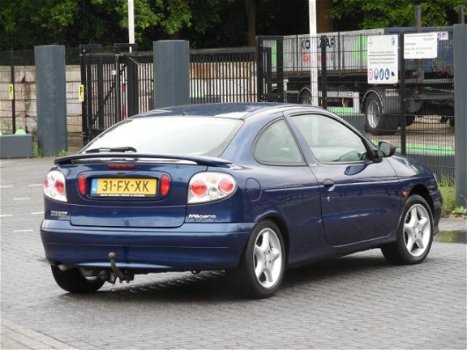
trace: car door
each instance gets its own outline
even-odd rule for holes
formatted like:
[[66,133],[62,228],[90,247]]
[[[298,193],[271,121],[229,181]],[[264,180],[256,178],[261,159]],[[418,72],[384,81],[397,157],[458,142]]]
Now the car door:
[[380,162],[376,162],[370,159],[368,155],[369,146],[360,135],[336,118],[329,115],[314,113],[303,113],[290,116],[291,123],[303,144],[310,157],[309,165],[321,186],[321,192],[322,215],[326,239],[329,244],[335,246],[340,246],[373,239],[387,235],[394,231],[397,227],[400,204],[399,184],[396,174],[388,161],[384,159]]
[[260,178],[261,200],[252,212],[258,211],[262,215],[268,215],[275,213],[279,215],[287,228],[288,234],[288,264],[294,264],[308,259],[325,244],[322,230],[319,186],[300,150],[298,143],[284,118],[275,120],[264,127],[256,138],[253,148],[253,156],[257,164],[254,168],[255,177]]

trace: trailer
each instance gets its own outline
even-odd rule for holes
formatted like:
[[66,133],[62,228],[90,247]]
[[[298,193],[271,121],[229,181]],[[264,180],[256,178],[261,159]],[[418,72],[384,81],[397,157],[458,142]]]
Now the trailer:
[[[257,37],[258,67],[258,99],[263,100],[296,103],[318,104],[341,115],[357,115],[363,117],[365,130],[374,135],[394,134],[402,123],[409,127],[417,116],[440,115],[440,122],[448,122],[454,126],[454,97],[453,34],[452,27],[427,27],[421,28],[386,28],[340,32],[322,33],[312,38],[309,34],[281,36],[261,36]],[[395,39],[397,57],[396,72],[390,72],[388,68],[374,71],[368,65],[368,40],[377,41],[384,38],[380,36],[390,36]],[[425,33],[436,38],[435,57],[425,58],[402,58],[402,47],[403,37],[415,33]],[[381,62],[390,61],[394,62],[394,57],[387,57],[381,54]],[[395,81],[389,78],[391,74],[399,78]]]

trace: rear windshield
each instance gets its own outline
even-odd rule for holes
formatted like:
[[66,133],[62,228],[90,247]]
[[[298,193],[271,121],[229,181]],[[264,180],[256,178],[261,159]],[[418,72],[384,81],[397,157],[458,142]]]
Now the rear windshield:
[[216,157],[220,156],[243,122],[237,119],[228,119],[212,117],[204,117],[186,116],[182,117],[170,116],[168,117],[152,117],[128,119],[112,127],[89,143],[82,151],[101,148],[133,147],[139,153],[173,154],[184,155],[199,155]]

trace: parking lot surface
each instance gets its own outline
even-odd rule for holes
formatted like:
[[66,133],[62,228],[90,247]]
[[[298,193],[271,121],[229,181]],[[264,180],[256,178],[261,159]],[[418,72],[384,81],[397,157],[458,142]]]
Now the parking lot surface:
[[238,297],[228,285],[222,272],[182,273],[170,273],[139,276],[130,284],[105,285],[98,293],[91,295],[69,295],[56,286],[44,257],[39,231],[42,214],[42,181],[53,159],[1,160],[1,349],[55,349],[202,348],[332,348],[347,349],[362,348],[383,349],[392,348],[415,349],[466,349],[466,244],[434,242],[430,255],[424,263],[416,266],[392,266],[387,264],[379,250],[373,250],[310,265],[288,271],[282,288],[273,298],[262,300],[245,300]]

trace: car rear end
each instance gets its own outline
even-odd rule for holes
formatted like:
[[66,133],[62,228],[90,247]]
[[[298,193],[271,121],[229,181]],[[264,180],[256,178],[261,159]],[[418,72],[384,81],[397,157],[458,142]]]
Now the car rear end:
[[[100,274],[110,278],[116,271],[128,276],[138,273],[180,270],[226,269],[236,266],[252,228],[253,223],[244,223],[241,203],[242,193],[231,163],[216,157],[223,151],[242,124],[239,120],[216,121],[199,117],[172,118],[134,118],[134,120],[112,129],[83,149],[79,154],[57,159],[55,167],[49,172],[44,183],[44,195],[45,215],[41,228],[41,236],[48,261],[62,270],[80,269],[93,276]],[[199,146],[199,135],[192,135],[203,130],[209,139],[204,146]],[[156,153],[156,149],[161,149],[167,153]]]

